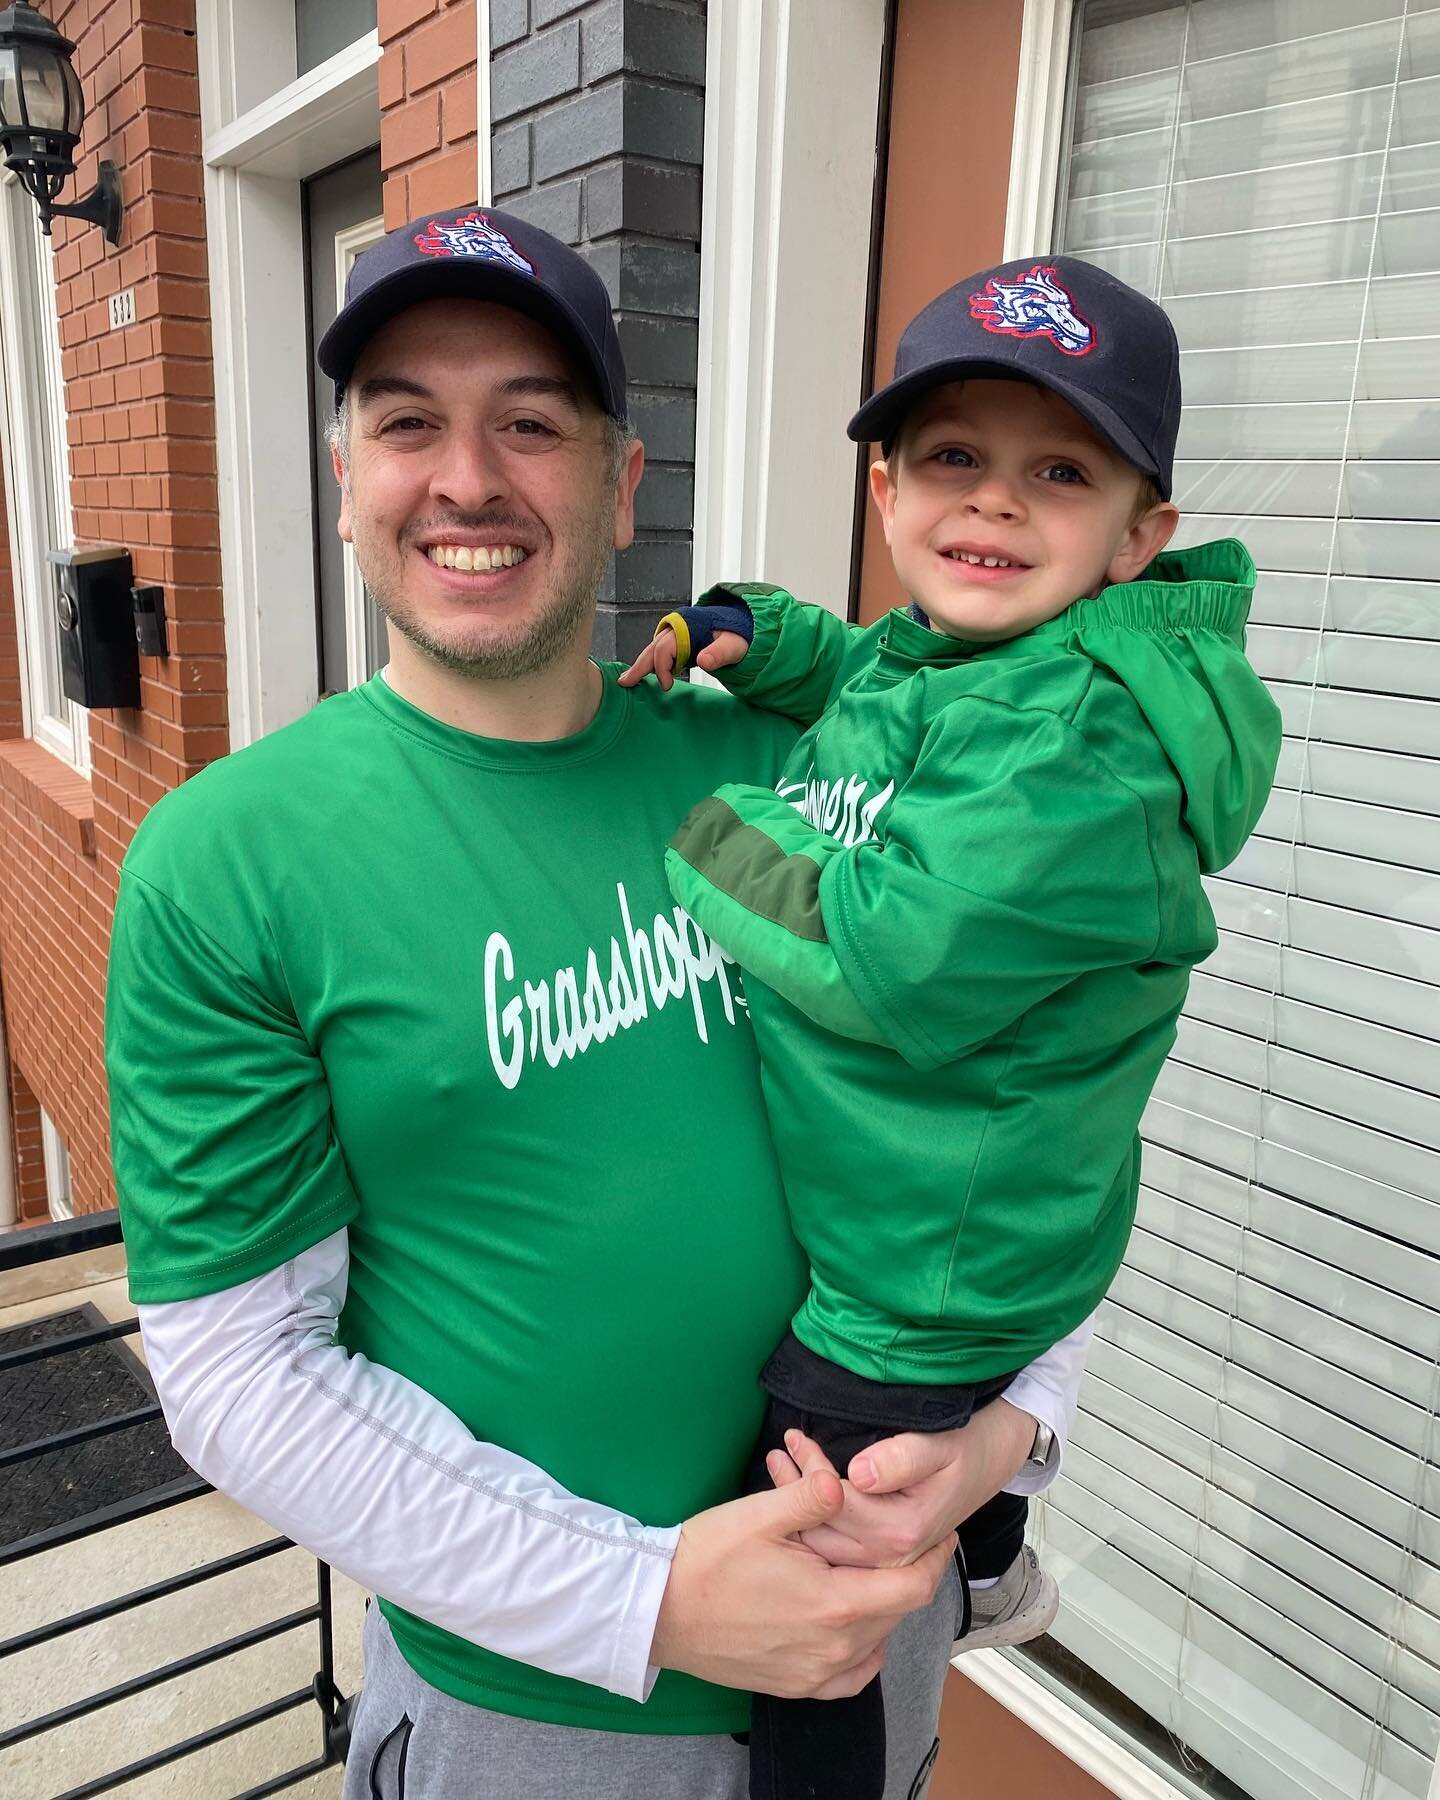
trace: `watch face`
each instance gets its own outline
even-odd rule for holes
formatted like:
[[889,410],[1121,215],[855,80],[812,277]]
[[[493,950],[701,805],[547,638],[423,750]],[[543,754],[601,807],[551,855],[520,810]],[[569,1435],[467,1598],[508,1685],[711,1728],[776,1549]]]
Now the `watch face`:
[[77,611],[74,601],[68,591],[62,589],[57,604],[57,614],[60,627],[64,632],[74,630],[77,620]]

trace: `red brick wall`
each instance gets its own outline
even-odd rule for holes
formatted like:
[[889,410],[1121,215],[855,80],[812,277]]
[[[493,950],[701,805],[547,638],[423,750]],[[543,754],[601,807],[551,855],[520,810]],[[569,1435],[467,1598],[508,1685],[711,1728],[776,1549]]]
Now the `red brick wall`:
[[[57,219],[54,243],[76,541],[117,543],[131,549],[136,581],[163,585],[169,622],[169,659],[142,659],[142,699],[138,710],[94,712],[90,718],[93,778],[88,784],[34,743],[0,743],[0,969],[10,1058],[70,1149],[76,1210],[113,1204],[102,1054],[103,977],[119,864],[135,827],[153,801],[227,748],[225,672],[194,0],[58,0],[50,15],[71,40],[88,110],[74,194],[89,191],[102,156],[120,165],[126,209],[120,247],[110,247],[96,228]],[[0,615],[0,739],[13,734],[3,683],[14,662],[14,631]],[[133,285],[137,323],[111,332],[107,296]]]
[[382,165],[385,169],[384,214],[389,230],[423,213],[460,205],[477,197],[477,18],[475,0],[379,0],[381,139]]

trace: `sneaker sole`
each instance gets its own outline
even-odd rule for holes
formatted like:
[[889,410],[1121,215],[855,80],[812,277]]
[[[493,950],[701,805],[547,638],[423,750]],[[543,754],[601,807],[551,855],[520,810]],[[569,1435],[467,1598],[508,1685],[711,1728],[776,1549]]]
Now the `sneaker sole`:
[[975,1650],[1008,1647],[1027,1642],[1045,1633],[1054,1622],[1059,1606],[1059,1596],[1057,1584],[1051,1575],[1041,1569],[1039,1592],[1030,1606],[997,1624],[974,1629],[964,1637],[955,1641],[952,1647],[952,1658]]

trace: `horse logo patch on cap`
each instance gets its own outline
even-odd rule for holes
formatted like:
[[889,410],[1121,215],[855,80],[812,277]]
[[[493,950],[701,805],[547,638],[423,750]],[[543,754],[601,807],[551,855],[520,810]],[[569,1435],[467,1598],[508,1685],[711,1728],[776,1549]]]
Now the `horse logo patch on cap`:
[[416,235],[414,241],[419,250],[429,255],[472,257],[503,264],[533,277],[536,273],[533,263],[523,256],[511,241],[480,212],[470,212],[451,221],[432,220],[425,231]]
[[1047,337],[1064,353],[1073,356],[1087,355],[1097,342],[1093,326],[1081,316],[1054,268],[1036,264],[1027,274],[1013,279],[991,276],[984,289],[970,295],[970,315],[990,332],[1024,338]]

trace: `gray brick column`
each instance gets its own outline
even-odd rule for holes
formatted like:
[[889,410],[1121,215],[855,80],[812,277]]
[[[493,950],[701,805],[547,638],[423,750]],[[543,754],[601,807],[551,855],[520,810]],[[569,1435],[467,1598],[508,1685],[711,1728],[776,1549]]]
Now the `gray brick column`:
[[628,658],[648,640],[657,617],[690,594],[700,254],[699,250],[706,0],[491,0],[494,200],[580,249],[605,280],[615,307],[628,371],[632,423],[647,447],[647,470],[638,494],[636,543],[615,560],[601,597],[594,642],[597,655]]

